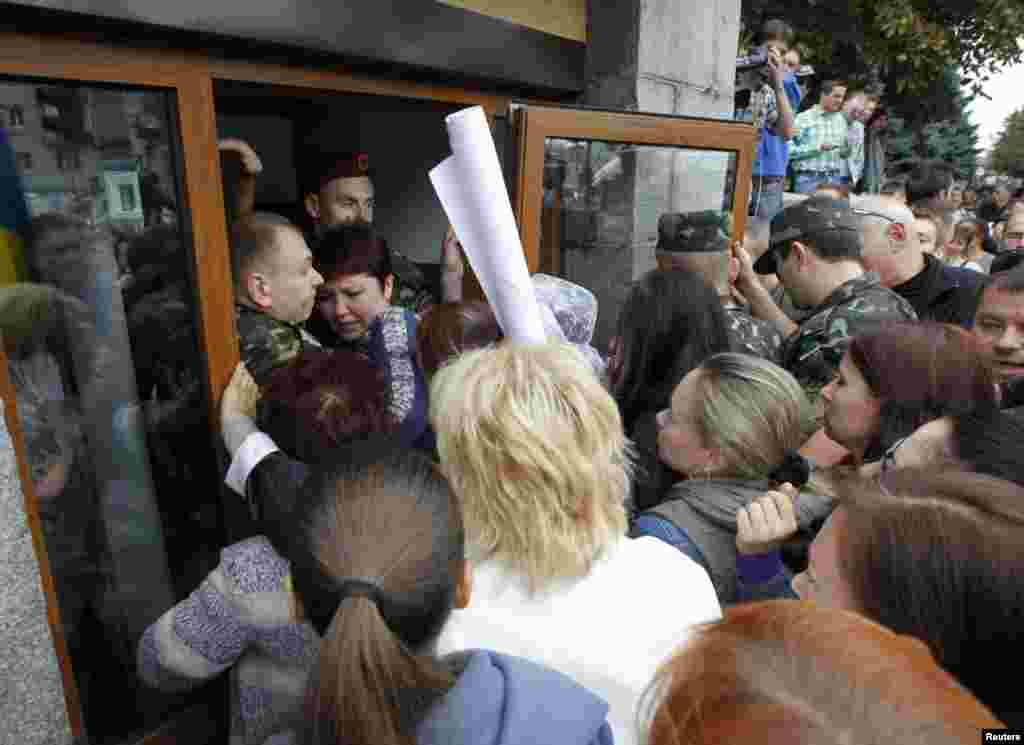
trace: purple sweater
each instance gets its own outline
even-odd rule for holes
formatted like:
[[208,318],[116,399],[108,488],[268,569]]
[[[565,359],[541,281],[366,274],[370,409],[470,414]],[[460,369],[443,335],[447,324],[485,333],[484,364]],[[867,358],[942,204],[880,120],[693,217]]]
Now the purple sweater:
[[173,607],[145,631],[138,648],[137,662],[140,679],[163,690],[182,690],[199,684],[230,668],[232,696],[231,745],[261,745],[274,736],[274,743],[291,743],[301,710],[308,674],[315,662],[320,640],[309,623],[295,623],[288,562],[279,556],[265,537],[259,536],[229,546],[222,551],[220,564],[190,596]]

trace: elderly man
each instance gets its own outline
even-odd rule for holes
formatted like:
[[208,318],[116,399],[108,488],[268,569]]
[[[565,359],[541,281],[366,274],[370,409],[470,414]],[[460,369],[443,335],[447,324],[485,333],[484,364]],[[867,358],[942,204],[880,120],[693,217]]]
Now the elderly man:
[[915,230],[915,216],[908,207],[890,198],[881,196],[867,196],[856,200],[852,211],[858,219],[863,248],[862,260],[865,267],[879,276],[882,285],[894,291],[912,305],[919,319],[956,324],[969,329],[972,323],[979,290],[984,280],[984,276],[974,271],[949,266],[935,256],[925,253]]

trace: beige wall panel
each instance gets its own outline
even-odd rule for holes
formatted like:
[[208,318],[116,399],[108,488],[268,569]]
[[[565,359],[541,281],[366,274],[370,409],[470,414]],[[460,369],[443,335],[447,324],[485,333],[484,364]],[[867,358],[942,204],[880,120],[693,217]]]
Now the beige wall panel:
[[438,0],[438,2],[491,17],[497,18],[550,34],[585,43],[587,39],[587,0]]

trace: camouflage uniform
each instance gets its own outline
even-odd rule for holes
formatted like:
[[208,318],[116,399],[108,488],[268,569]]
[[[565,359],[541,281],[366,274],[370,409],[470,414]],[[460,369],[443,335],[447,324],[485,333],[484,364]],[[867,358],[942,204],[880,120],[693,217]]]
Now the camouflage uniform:
[[277,320],[267,314],[236,302],[236,326],[240,343],[240,357],[258,385],[262,387],[267,385],[274,370],[287,364],[297,357],[306,346],[320,346],[299,324],[292,324]]
[[785,341],[782,352],[783,364],[811,394],[815,394],[834,377],[840,361],[852,337],[875,329],[880,322],[916,321],[916,315],[911,305],[897,294],[881,286],[877,274],[869,273],[848,281],[838,287],[800,326],[799,331]]
[[781,333],[775,325],[770,322],[755,318],[745,309],[737,305],[726,305],[723,309],[725,314],[732,351],[760,357],[779,364],[782,344],[783,342]]

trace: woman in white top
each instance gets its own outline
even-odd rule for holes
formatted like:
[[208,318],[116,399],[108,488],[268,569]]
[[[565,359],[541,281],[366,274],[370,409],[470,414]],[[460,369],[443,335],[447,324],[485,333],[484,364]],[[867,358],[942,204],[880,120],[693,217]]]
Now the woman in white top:
[[443,469],[461,502],[466,529],[468,558],[474,562],[474,593],[469,607],[454,613],[439,641],[440,653],[482,647],[539,661],[570,676],[609,701],[609,720],[618,743],[635,743],[636,705],[657,667],[688,636],[691,626],[720,618],[720,607],[707,573],[679,551],[655,538],[628,539],[625,503],[630,481],[628,450],[617,405],[573,347],[561,344],[528,346],[506,345],[464,354],[435,375],[431,389],[431,417]]

